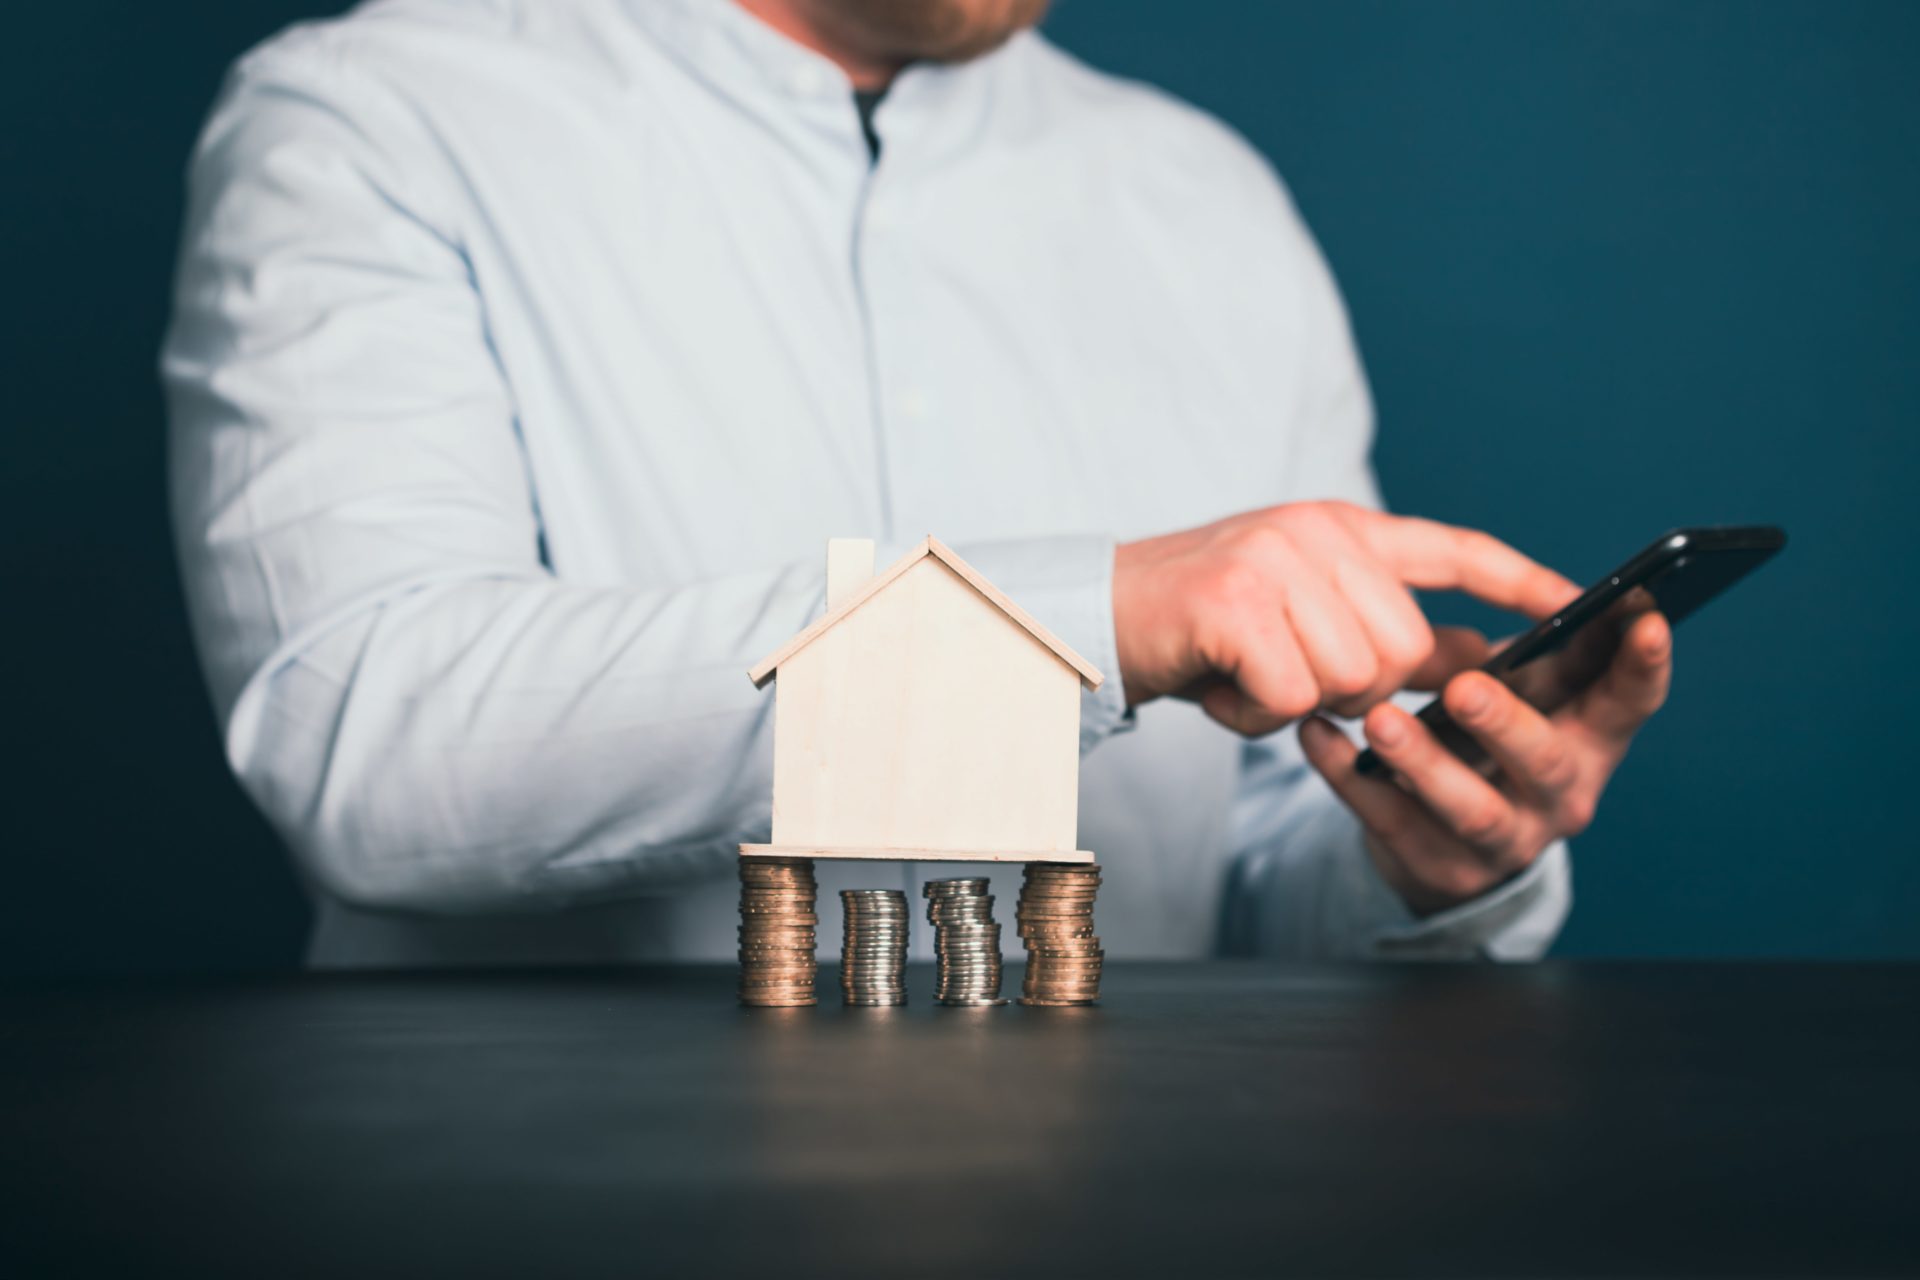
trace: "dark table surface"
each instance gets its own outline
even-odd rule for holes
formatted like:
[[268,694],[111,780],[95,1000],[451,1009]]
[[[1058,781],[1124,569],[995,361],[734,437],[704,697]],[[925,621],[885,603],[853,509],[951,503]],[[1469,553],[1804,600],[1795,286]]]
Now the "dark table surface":
[[1,996],[0,1144],[5,1170],[0,1268],[10,1274],[178,1270],[200,1275],[880,1275],[1641,1274],[1920,1274],[1919,967],[1548,965],[1532,968],[1310,968],[1225,964],[1115,967],[1098,1009],[930,1008],[928,973],[911,975],[916,1003],[902,1010],[739,1010],[727,970],[285,978],[20,990]]

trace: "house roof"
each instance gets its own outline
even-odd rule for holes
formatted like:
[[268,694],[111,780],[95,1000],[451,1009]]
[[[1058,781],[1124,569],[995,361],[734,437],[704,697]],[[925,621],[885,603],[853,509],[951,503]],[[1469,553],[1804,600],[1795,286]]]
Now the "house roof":
[[832,609],[750,670],[749,675],[756,688],[764,686],[779,666],[886,589],[893,582],[925,557],[934,556],[1011,620],[1077,673],[1088,689],[1097,689],[1103,681],[1103,674],[1010,599],[944,543],[930,535],[901,558],[876,575],[836,607]]

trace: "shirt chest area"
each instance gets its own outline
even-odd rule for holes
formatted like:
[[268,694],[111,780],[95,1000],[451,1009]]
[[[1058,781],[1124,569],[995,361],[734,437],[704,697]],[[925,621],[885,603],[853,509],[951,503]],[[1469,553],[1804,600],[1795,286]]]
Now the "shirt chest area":
[[1309,344],[1291,328],[1284,279],[1251,288],[1220,269],[1232,256],[1205,218],[1113,207],[1111,185],[1052,154],[1024,157],[990,139],[919,156],[897,140],[876,169],[837,135],[802,119],[774,132],[696,115],[670,130],[604,131],[572,140],[561,152],[497,156],[498,184],[519,192],[478,236],[472,262],[557,558],[575,555],[598,576],[627,577],[619,548],[665,539],[709,573],[765,562],[781,545],[838,532],[961,540],[1097,530],[1135,537],[1281,499]]

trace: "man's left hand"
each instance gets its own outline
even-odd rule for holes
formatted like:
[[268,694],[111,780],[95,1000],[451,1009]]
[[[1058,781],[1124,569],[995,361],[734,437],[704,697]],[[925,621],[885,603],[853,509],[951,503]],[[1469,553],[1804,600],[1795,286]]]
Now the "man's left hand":
[[1429,915],[1477,897],[1527,868],[1554,840],[1579,833],[1590,822],[1601,794],[1638,729],[1666,699],[1671,677],[1671,630],[1663,616],[1649,612],[1630,625],[1607,673],[1552,717],[1542,715],[1493,678],[1477,670],[1462,672],[1446,682],[1442,697],[1453,720],[1476,738],[1499,768],[1490,781],[1443,747],[1420,721],[1389,702],[1374,707],[1364,719],[1369,744],[1398,777],[1391,781],[1361,776],[1353,769],[1358,750],[1343,733],[1319,716],[1303,722],[1299,733],[1306,756],[1359,818],[1368,833],[1368,846],[1380,874],[1417,915]]

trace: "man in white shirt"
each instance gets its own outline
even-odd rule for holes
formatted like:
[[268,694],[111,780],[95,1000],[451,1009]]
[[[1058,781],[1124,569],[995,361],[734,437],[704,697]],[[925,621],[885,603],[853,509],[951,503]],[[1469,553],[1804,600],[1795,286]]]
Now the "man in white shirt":
[[[285,32],[238,64],[195,153],[173,324],[165,346],[176,526],[194,624],[232,767],[289,845],[317,900],[313,962],[339,965],[727,957],[733,944],[735,845],[768,835],[772,703],[743,673],[821,610],[826,537],[876,536],[884,558],[933,531],[1110,675],[1083,703],[1082,840],[1108,867],[1100,929],[1114,955],[1538,956],[1571,903],[1566,847],[1670,676],[1665,623],[1643,618],[1603,683],[1549,722],[1476,673],[1451,680],[1444,696],[1503,768],[1491,784],[1445,753],[1388,695],[1460,671],[1485,653],[1478,636],[1429,629],[1407,588],[1456,588],[1533,615],[1569,599],[1572,585],[1485,535],[1382,514],[1369,465],[1370,403],[1334,283],[1276,178],[1239,137],[1189,106],[1085,68],[1029,29],[1041,0],[375,0],[344,17]],[[1321,716],[1356,715],[1403,783],[1355,777],[1353,743]],[[822,887],[911,883],[942,868],[822,864]]]

